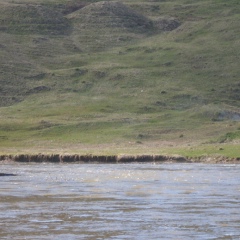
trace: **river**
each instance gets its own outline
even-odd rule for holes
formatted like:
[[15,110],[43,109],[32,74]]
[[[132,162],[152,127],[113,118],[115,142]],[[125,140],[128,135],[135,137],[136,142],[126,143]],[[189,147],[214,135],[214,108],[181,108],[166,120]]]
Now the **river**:
[[0,177],[0,239],[15,239],[19,240],[26,239],[55,239],[59,240],[84,239],[88,240],[103,239],[175,239],[240,239],[240,165],[228,164],[189,164],[185,163],[159,164],[144,163],[126,164],[56,164],[46,163],[38,164],[0,163],[0,172],[17,174],[14,176],[8,176]]

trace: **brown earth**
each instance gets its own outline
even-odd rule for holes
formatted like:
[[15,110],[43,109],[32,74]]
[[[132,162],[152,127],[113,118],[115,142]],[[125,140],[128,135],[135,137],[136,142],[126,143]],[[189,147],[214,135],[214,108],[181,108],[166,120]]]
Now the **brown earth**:
[[166,162],[171,163],[233,163],[235,164],[240,163],[240,158],[229,158],[221,156],[215,157],[207,157],[187,158],[180,156],[153,155],[118,155],[108,156],[100,155],[102,156],[92,155],[67,155],[53,154],[49,155],[41,154],[32,155],[28,154],[22,154],[18,155],[1,155],[0,160],[2,163],[12,161],[16,162],[29,163],[40,163],[44,162],[59,163],[149,163],[147,162],[154,163],[162,163]]

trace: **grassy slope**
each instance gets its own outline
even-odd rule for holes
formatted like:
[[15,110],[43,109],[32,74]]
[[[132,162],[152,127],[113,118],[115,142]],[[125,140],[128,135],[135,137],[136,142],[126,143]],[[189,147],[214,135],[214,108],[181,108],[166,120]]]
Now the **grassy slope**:
[[[49,2],[43,0],[40,8],[41,1],[30,0],[26,1],[14,1],[0,1],[1,6],[0,65],[0,93],[0,136],[1,152],[40,152],[113,153],[158,153],[191,155],[219,154],[235,157],[240,157],[239,143],[240,135],[240,71],[239,66],[240,46],[239,37],[240,3],[236,0],[222,1],[218,0],[206,1],[207,0],[192,1],[188,0],[142,1],[127,0],[122,2],[147,18],[153,20],[160,18],[177,18],[182,24],[175,30],[166,32],[154,29],[142,29],[137,32],[135,27],[111,27],[110,23],[121,24],[121,19],[99,17],[96,7],[82,15],[81,9],[70,14],[71,9],[75,10],[94,1],[71,1],[57,0]],[[85,24],[85,28],[79,26],[79,19]],[[91,23],[85,18],[91,15]]]

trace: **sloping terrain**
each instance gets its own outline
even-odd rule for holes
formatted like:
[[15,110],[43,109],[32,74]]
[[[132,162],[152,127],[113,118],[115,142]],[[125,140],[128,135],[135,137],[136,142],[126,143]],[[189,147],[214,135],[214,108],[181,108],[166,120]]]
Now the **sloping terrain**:
[[[0,106],[5,106],[22,100],[32,92],[37,80],[37,88],[39,90],[40,81],[47,78],[49,70],[49,63],[55,68],[66,63],[59,62],[59,57],[72,54],[93,52],[105,50],[114,46],[125,45],[134,39],[146,37],[149,32],[154,33],[153,28],[153,22],[142,15],[137,13],[132,9],[119,2],[100,2],[91,4],[75,2],[68,2],[65,4],[48,5],[50,4],[40,4],[32,2],[28,3],[19,3],[1,3],[0,14],[1,30],[0,49],[2,58],[0,60],[1,65],[3,69],[1,77],[1,93]],[[164,26],[172,25],[172,23],[164,24]],[[40,89],[50,89],[45,87]],[[48,84],[52,85],[51,80]]]
[[32,33],[47,34],[63,34],[68,30],[69,26],[66,20],[63,16],[59,11],[55,11],[54,8],[49,8],[51,7],[35,4],[21,4],[1,3],[0,14],[1,30],[8,33],[19,34],[28,34]]
[[79,10],[72,13],[67,16],[68,20],[69,18],[73,24],[74,32],[74,39],[78,44],[82,46],[82,49],[90,51],[98,51],[109,46],[113,46],[120,45],[122,42],[131,40],[136,38],[140,38],[145,36],[152,31],[153,25],[151,21],[141,14],[134,11],[134,10],[119,2],[110,2],[104,1],[87,5]]
[[[239,65],[240,47],[239,36],[240,5],[238,1],[232,0],[227,2],[219,0],[208,1],[202,0],[196,2],[184,0],[160,1],[77,1],[58,0],[50,1],[21,0],[7,1],[1,0],[0,5],[0,140],[2,149],[32,149],[32,151],[58,151],[63,148],[72,151],[99,151],[99,148],[116,153],[123,151],[148,151],[152,152],[171,151],[173,146],[184,146],[189,152],[194,151],[194,145],[204,144],[199,155],[209,151],[224,154],[230,154],[226,147],[213,148],[211,144],[230,144],[234,156],[239,154],[240,122],[240,72]],[[178,148],[175,153],[183,153]],[[211,147],[206,147],[207,142]]]

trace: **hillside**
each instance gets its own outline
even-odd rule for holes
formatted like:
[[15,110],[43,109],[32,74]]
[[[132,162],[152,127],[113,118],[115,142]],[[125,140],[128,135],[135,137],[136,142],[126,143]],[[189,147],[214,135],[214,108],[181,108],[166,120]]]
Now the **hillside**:
[[148,1],[144,0],[105,1],[41,0],[0,0],[0,152],[5,153],[49,152],[92,153],[114,154],[128,153],[201,155],[212,154],[240,157],[240,70],[239,66],[240,60],[240,4],[238,0],[214,0],[210,1],[204,0],[195,1],[183,0]]

